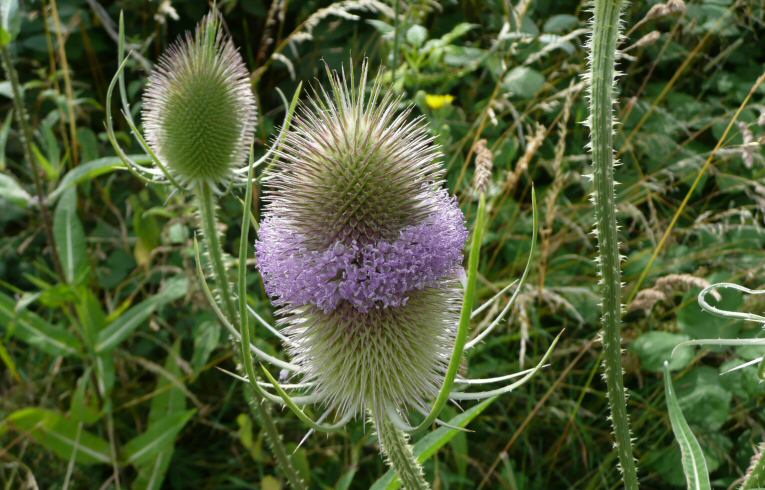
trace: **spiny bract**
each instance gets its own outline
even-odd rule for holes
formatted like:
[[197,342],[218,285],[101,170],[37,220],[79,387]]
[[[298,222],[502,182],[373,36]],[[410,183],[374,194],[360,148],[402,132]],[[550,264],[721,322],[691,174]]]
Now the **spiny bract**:
[[441,157],[421,118],[409,121],[410,108],[396,115],[400,99],[383,89],[378,76],[366,94],[367,68],[364,64],[359,80],[328,71],[332,91],[319,90],[300,111],[279,152],[278,168],[266,181],[264,217],[256,246],[258,265],[268,292],[280,309],[290,354],[319,399],[345,416],[369,409],[378,413],[410,407],[426,410],[442,384],[458,323],[462,291],[456,278],[461,266],[467,233],[458,202],[443,189]]
[[143,120],[148,143],[160,159],[181,182],[190,183],[203,181],[213,184],[226,184],[232,177],[232,172],[245,162],[248,149],[252,142],[255,122],[255,100],[250,88],[248,72],[240,55],[229,38],[225,35],[215,13],[210,13],[197,27],[193,35],[187,33],[186,38],[175,43],[162,56],[150,76],[143,97]]

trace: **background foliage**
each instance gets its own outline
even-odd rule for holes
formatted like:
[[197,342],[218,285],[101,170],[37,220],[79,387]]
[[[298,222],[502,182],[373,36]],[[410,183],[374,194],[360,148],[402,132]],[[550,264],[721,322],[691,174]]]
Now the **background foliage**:
[[[135,54],[128,66],[130,100],[138,102],[148,68],[168,44],[206,14],[209,5],[198,1],[147,1],[48,0],[22,2],[20,31],[9,46],[22,87],[61,269],[53,268],[30,166],[24,158],[7,75],[0,83],[0,476],[5,488],[110,488],[279,488],[283,483],[243,402],[242,386],[216,368],[233,369],[232,353],[194,278],[191,204],[159,187],[147,187],[122,169],[106,138],[103,121],[106,87],[116,68],[116,22],[123,9],[128,40]],[[290,95],[300,80],[320,80],[324,62],[336,68],[367,55],[374,65],[395,66],[386,79],[423,113],[444,151],[450,188],[458,194],[469,219],[475,203],[470,187],[476,143],[483,138],[495,157],[490,197],[490,221],[478,293],[488,299],[521,272],[530,243],[532,181],[540,195],[542,231],[534,269],[507,325],[472,352],[467,367],[474,376],[487,376],[531,366],[562,328],[567,329],[549,367],[520,390],[493,403],[425,465],[437,488],[618,488],[619,480],[611,447],[604,386],[599,376],[598,314],[592,208],[588,196],[584,85],[587,6],[577,1],[343,1],[257,1],[219,1],[228,28],[250,68],[259,106],[259,152],[284,114],[276,87]],[[702,314],[694,297],[707,282],[732,281],[763,287],[763,155],[759,144],[765,133],[765,93],[758,87],[707,169],[705,163],[764,67],[765,4],[755,0],[692,0],[682,11],[656,16],[656,2],[633,2],[625,15],[617,106],[618,192],[626,288],[625,366],[641,481],[645,489],[685,485],[664,399],[661,368],[673,346],[685,339],[759,336],[760,328]],[[765,392],[754,370],[719,373],[762,354],[760,348],[680,350],[670,364],[680,405],[707,458],[713,486],[725,489],[744,473],[756,444],[763,442],[765,419],[757,409]],[[313,488],[368,488],[385,470],[369,431],[359,421],[340,434],[313,436],[295,453],[300,470]],[[229,196],[222,209],[229,253],[237,248],[239,203]],[[277,422],[293,448],[306,432],[298,420],[281,413]],[[762,301],[727,292],[720,300],[726,309],[762,310]],[[273,318],[258,277],[251,274],[250,302],[267,319]],[[279,352],[278,339],[259,328],[257,345],[274,355]],[[675,225],[671,221],[688,193],[689,199]],[[130,146],[127,126],[117,136]]]

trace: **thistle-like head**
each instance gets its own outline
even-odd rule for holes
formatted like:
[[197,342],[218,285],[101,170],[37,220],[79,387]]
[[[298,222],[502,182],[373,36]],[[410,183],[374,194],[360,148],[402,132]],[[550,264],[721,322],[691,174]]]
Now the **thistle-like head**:
[[224,34],[216,13],[212,12],[200,22],[193,34],[187,33],[185,39],[177,41],[163,54],[149,78],[143,97],[143,121],[149,145],[169,170],[180,182],[191,183],[203,181],[215,185],[229,182],[235,170],[245,164],[247,152],[252,142],[256,115],[254,97],[250,88],[248,72],[240,55],[229,38]]
[[441,155],[421,118],[409,119],[410,108],[398,113],[399,98],[384,90],[378,77],[367,92],[367,67],[364,63],[359,79],[329,72],[330,91],[318,90],[299,112],[281,147],[277,168],[267,181],[264,217],[256,246],[258,263],[267,290],[280,308],[293,358],[327,403],[347,413],[371,408],[376,411],[407,406],[424,407],[440,386],[456,329],[461,293],[455,280],[461,265],[467,233],[457,201],[443,188]]

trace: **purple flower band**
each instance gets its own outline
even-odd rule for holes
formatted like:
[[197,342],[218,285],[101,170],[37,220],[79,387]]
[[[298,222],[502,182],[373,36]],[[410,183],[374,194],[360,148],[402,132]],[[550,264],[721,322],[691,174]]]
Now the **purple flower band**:
[[437,211],[418,224],[404,228],[395,241],[382,241],[372,244],[361,245],[355,242],[348,244],[338,242],[322,251],[308,250],[304,245],[304,238],[279,217],[269,216],[262,222],[256,248],[258,264],[268,294],[273,298],[276,305],[302,306],[311,304],[328,313],[336,309],[341,302],[346,301],[359,311],[366,312],[373,308],[396,307],[406,304],[409,292],[433,286],[458,271],[462,262],[464,246],[468,236],[463,215],[455,198],[450,198],[446,190],[439,190],[435,196],[439,204]]

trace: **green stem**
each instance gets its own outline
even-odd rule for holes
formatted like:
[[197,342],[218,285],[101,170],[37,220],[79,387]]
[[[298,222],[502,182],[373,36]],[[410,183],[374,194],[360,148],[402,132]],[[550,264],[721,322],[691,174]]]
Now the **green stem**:
[[47,241],[50,248],[55,270],[61,279],[66,279],[64,274],[53,235],[52,224],[40,176],[40,170],[34,157],[31,146],[32,142],[32,132],[28,123],[20,83],[7,46],[0,46],[0,55],[12,89],[14,110],[19,128],[19,138],[21,142],[25,160],[28,162],[32,173],[36,192],[38,198],[43,226]]
[[[195,188],[201,219],[201,226],[213,272],[214,277],[223,305],[223,310],[233,325],[240,324],[226,268],[223,259],[222,247],[219,238],[216,225],[215,204],[212,190],[207,183],[198,183]],[[278,464],[293,488],[299,490],[306,490],[307,488],[295,468],[278,431],[275,422],[263,396],[257,390],[251,389],[246,391],[246,396],[254,416],[260,423],[265,432],[266,438],[276,459]],[[251,353],[248,348],[242,348],[242,360],[247,374],[254,384],[256,380],[252,362]],[[242,340],[242,346],[249,346],[249,328],[241,328]],[[241,317],[246,319],[246,314]]]
[[625,489],[638,489],[637,471],[633,455],[623,379],[621,341],[621,276],[614,185],[613,126],[613,93],[615,56],[619,34],[619,18],[622,5],[622,0],[594,0],[593,33],[590,48],[590,80],[591,84],[590,103],[591,148],[593,161],[594,199],[599,250],[599,261],[602,284],[601,292],[605,378],[617,453],[619,458]]
[[408,442],[408,436],[393,425],[385,415],[379,414],[372,414],[382,452],[386,456],[388,465],[397,472],[403,487],[407,490],[427,490],[431,487],[426,480],[421,466],[414,455],[411,447]]

